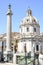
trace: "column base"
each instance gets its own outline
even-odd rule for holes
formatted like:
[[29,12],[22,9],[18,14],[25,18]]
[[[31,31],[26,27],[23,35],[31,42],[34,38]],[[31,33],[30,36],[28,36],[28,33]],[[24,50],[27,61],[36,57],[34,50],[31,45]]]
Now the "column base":
[[13,55],[12,51],[5,51],[4,54],[4,61],[7,62],[13,62]]

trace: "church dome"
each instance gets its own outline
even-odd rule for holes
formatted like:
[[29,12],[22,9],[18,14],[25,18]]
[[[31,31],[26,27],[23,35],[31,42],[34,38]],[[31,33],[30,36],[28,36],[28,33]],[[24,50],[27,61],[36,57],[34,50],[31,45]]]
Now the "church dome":
[[36,34],[39,35],[40,33],[40,26],[37,19],[32,15],[32,11],[33,10],[29,9],[28,8],[26,17],[23,18],[20,25],[20,33],[24,35],[25,33],[25,35],[34,34],[32,35]]
[[29,9],[27,11],[27,16],[23,18],[21,24],[20,25],[32,24],[34,25],[34,24],[39,26],[38,20],[33,16],[32,15],[32,11],[33,10]]

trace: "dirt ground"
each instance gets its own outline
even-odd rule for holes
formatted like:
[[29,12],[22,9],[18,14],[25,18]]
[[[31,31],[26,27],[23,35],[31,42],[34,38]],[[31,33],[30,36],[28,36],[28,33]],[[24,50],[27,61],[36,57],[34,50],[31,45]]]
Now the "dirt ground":
[[19,64],[8,63],[0,63],[0,65],[17,65]]

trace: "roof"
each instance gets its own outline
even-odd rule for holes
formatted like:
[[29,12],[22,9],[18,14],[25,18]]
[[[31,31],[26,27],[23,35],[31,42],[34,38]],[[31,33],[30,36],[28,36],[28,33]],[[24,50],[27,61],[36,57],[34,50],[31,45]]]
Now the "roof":
[[32,16],[32,10],[29,9],[27,12],[27,16],[22,19],[22,21],[20,25],[31,24],[33,24],[34,26],[34,24],[39,26],[38,19],[37,21],[36,17]]
[[[19,32],[12,32],[12,38],[16,39],[17,38],[21,35],[20,34]],[[0,34],[0,39],[6,38],[7,36],[7,34],[5,32],[4,34]]]

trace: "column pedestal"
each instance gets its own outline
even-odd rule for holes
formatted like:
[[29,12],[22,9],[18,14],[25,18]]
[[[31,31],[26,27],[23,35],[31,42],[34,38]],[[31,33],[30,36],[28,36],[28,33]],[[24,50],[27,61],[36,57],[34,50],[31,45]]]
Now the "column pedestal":
[[4,54],[4,61],[7,62],[13,62],[13,55],[12,51],[5,51]]

